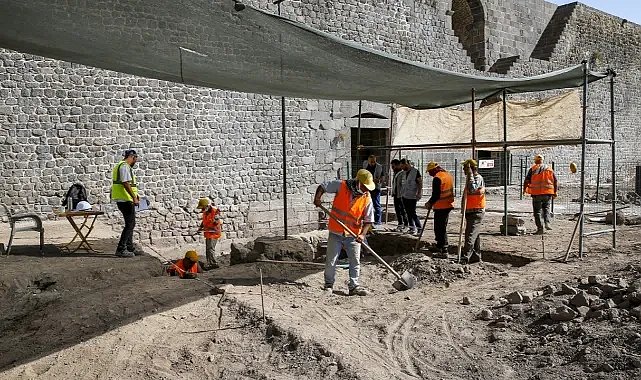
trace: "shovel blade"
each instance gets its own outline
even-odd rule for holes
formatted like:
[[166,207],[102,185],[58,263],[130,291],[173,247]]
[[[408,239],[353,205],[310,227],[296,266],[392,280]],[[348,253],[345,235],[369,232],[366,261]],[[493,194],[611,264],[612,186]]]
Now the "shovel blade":
[[393,286],[396,290],[401,291],[410,289],[414,287],[416,283],[416,278],[412,274],[407,271],[406,271],[401,275],[401,279],[397,280],[393,283]]

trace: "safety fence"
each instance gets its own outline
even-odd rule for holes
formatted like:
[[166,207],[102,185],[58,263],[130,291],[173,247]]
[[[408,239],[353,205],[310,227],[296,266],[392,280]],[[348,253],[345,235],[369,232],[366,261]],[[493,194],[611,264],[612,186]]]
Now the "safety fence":
[[[508,211],[527,212],[531,211],[531,200],[529,195],[523,193],[523,182],[532,163],[532,154],[527,154],[515,152],[508,155],[507,165],[503,164],[503,151],[479,152],[479,171],[486,183],[488,209],[494,211],[504,211],[504,200],[503,193],[507,187]],[[558,214],[573,214],[579,212],[581,193],[581,163],[579,159],[574,160],[566,158],[572,154],[559,154],[563,158],[558,158],[553,155],[548,155],[545,162],[553,168],[557,176],[559,185],[558,196],[553,202],[553,211]],[[469,158],[470,151],[430,152],[418,150],[392,153],[391,158],[403,157],[410,160],[423,176],[423,196],[425,201],[430,196],[432,179],[426,172],[425,168],[432,159],[454,176],[455,186],[455,195],[460,198],[464,189],[465,175],[462,169],[462,162]],[[612,183],[611,158],[607,150],[603,156],[585,162],[585,212],[611,211]],[[626,206],[635,207],[641,206],[641,163],[615,163],[616,177],[616,196],[618,207]],[[570,165],[573,161],[579,167],[576,173],[570,172]],[[346,169],[338,172],[339,178],[348,178]],[[389,173],[388,167],[384,166],[384,172]]]

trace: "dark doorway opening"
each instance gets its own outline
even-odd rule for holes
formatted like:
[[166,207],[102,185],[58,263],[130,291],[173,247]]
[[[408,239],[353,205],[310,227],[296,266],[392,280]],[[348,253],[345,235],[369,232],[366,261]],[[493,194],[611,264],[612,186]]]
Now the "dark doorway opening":
[[[377,162],[383,166],[383,173],[387,174],[389,171],[388,163],[389,157],[389,151],[385,150],[373,149],[366,148],[361,150],[357,149],[358,135],[358,128],[351,128],[351,159],[350,178],[353,178],[358,170],[362,168],[364,161],[372,154],[377,155]],[[389,129],[383,128],[360,128],[360,145],[365,146],[383,146],[388,145],[389,137]]]

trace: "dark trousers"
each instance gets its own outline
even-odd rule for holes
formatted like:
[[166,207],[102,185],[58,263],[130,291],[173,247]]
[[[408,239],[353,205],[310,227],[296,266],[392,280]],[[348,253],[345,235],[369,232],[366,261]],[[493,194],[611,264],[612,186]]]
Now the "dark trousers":
[[382,218],[381,194],[381,193],[380,189],[376,189],[372,191],[370,191],[370,193],[372,198],[372,202],[374,210],[374,223],[377,224],[381,224]]
[[404,207],[402,198],[398,197],[394,197],[394,202],[395,212],[398,220],[398,224],[404,226],[408,226],[408,218]]
[[466,222],[464,247],[462,253],[467,259],[471,258],[474,252],[479,258],[481,257],[480,250],[480,235],[482,222],[485,212],[483,211],[466,212],[465,216]]
[[132,252],[134,251],[133,239],[133,235],[135,224],[135,207],[133,202],[117,202],[117,206],[120,211],[123,215],[125,225],[124,226],[117,248],[117,252],[121,252],[126,249]]
[[532,199],[535,222],[538,230],[543,230],[543,223],[548,224],[550,221],[550,206],[552,195],[534,195]]
[[409,226],[412,229],[416,228],[417,229],[421,229],[421,224],[419,219],[416,213],[416,208],[417,200],[415,199],[402,198],[404,207],[407,215]]
[[445,249],[448,247],[447,226],[449,219],[449,214],[452,209],[450,208],[448,209],[433,209],[434,217],[434,229],[435,237],[437,248],[441,249]]

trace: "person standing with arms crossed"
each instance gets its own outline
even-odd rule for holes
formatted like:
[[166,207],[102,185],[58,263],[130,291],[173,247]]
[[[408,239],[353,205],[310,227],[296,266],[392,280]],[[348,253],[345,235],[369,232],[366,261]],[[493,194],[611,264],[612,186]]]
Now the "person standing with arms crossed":
[[122,213],[124,221],[124,227],[119,240],[115,255],[121,257],[134,257],[136,253],[133,243],[133,235],[135,224],[135,208],[139,203],[138,189],[136,179],[132,170],[138,160],[138,156],[135,150],[129,149],[124,152],[123,159],[113,168],[112,175],[111,200],[116,202],[119,210]]
[[416,213],[416,205],[422,196],[422,176],[415,167],[413,167],[407,159],[404,157],[401,161],[401,166],[405,173],[405,182],[403,187],[402,196],[403,203],[408,220],[409,227],[408,234],[415,235],[420,231],[421,225],[420,221]]

